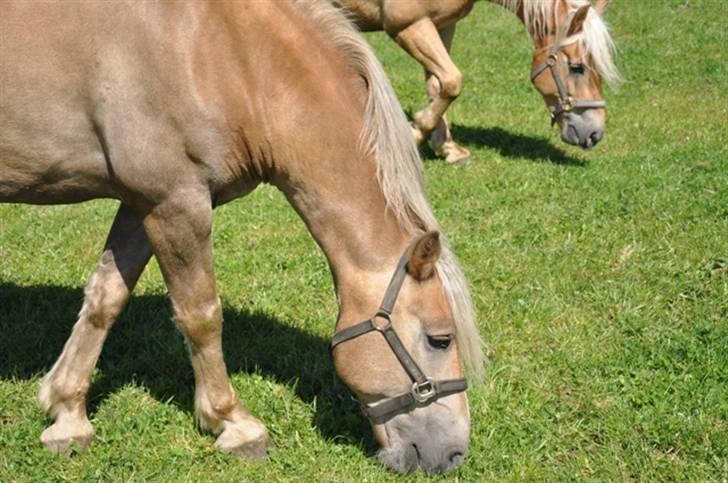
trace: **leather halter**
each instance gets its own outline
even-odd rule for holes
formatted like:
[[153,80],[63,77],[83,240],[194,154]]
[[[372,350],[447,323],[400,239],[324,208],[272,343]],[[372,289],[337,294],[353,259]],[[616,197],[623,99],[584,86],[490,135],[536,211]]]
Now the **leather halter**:
[[558,91],[558,104],[551,114],[552,126],[557,122],[559,116],[565,112],[570,112],[577,108],[602,108],[606,107],[606,100],[598,100],[574,99],[569,95],[568,90],[559,73],[558,64],[559,55],[562,44],[562,39],[570,26],[576,12],[575,10],[569,13],[560,26],[554,42],[549,48],[549,54],[545,62],[532,70],[531,77],[532,82],[543,72],[548,68],[550,69]]
[[332,339],[330,346],[332,354],[335,347],[342,343],[373,331],[381,333],[413,383],[409,391],[398,396],[383,399],[372,404],[361,404],[362,412],[372,420],[379,422],[386,420],[397,414],[410,411],[418,407],[424,407],[441,398],[464,391],[469,387],[465,379],[437,380],[427,377],[403,345],[392,325],[391,314],[405,277],[410,249],[408,248],[401,258],[390,281],[381,304],[375,315],[370,319],[359,323],[335,333]]

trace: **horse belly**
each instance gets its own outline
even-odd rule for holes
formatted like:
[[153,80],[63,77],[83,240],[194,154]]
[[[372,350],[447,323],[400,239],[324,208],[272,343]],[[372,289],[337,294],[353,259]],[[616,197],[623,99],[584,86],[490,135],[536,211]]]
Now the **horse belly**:
[[[44,23],[36,11],[25,11],[34,5],[20,3],[5,4],[6,14],[0,20],[3,40],[0,44],[0,201],[35,203],[67,203],[109,195],[110,191],[104,182],[107,176],[103,151],[89,114],[88,97],[83,88],[85,84],[83,53],[81,46],[69,54],[60,54],[58,48],[60,33],[55,35],[49,21]],[[42,27],[48,31],[41,36]],[[68,42],[76,46],[78,41]]]

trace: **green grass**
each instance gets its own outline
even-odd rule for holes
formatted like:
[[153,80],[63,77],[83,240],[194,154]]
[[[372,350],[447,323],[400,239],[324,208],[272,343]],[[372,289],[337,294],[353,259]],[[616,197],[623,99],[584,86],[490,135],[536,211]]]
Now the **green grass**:
[[[474,433],[467,463],[446,478],[461,480],[725,481],[728,476],[728,106],[727,8],[721,0],[648,0],[614,2],[608,16],[620,50],[619,63],[628,82],[608,92],[608,137],[588,154],[560,143],[538,94],[528,84],[530,45],[522,28],[511,15],[490,4],[480,4],[458,28],[453,55],[465,76],[464,92],[449,112],[455,135],[473,151],[473,163],[464,167],[450,168],[423,151],[430,198],[469,278],[490,356],[485,384],[469,391]],[[61,207],[0,206],[0,481],[81,480],[173,481],[178,480],[239,481],[279,480],[378,481],[397,479],[372,458],[372,436],[342,385],[336,381],[326,347],[337,311],[326,262],[300,221],[277,192],[266,187],[217,211],[215,226],[216,270],[225,311],[225,351],[234,386],[245,404],[267,423],[277,446],[268,461],[253,464],[216,453],[212,438],[195,430],[192,409],[193,378],[181,336],[175,331],[158,268],[151,264],[103,350],[90,396],[90,415],[98,436],[88,451],[68,459],[47,454],[37,439],[47,422],[35,398],[40,378],[58,356],[80,306],[85,283],[94,266],[116,206],[108,201]],[[424,102],[421,69],[382,34],[369,37],[381,56],[406,109],[412,113]]]

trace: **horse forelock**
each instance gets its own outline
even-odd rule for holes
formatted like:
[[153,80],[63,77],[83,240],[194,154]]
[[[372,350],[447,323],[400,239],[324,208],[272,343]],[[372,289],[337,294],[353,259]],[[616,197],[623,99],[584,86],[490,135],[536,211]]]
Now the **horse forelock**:
[[[578,41],[586,51],[598,75],[608,84],[615,85],[621,81],[621,76],[614,62],[615,45],[606,23],[594,8],[591,8],[584,23],[583,30],[579,36]],[[541,38],[559,29],[559,21],[557,7],[561,0],[500,0],[501,4],[507,9],[517,14],[521,13],[526,29],[533,38]],[[591,5],[591,0],[566,0],[568,12],[587,5]]]
[[[298,0],[297,4],[306,10],[308,16],[317,22],[336,46],[341,49],[348,63],[367,81],[368,93],[364,126],[359,142],[362,154],[372,153],[377,163],[377,177],[387,205],[402,227],[414,236],[429,230],[440,230],[425,193],[421,160],[407,119],[380,63],[372,50],[344,13],[330,4],[328,0]],[[482,377],[484,359],[482,342],[474,313],[472,302],[465,277],[455,257],[447,246],[447,240],[443,237],[445,247],[436,267],[453,315],[456,331],[456,341],[462,365],[467,373],[478,380]]]

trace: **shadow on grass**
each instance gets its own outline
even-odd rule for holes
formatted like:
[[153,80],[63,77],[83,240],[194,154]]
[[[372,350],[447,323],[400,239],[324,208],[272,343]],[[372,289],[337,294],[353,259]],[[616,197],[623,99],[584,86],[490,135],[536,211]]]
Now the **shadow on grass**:
[[[581,167],[586,166],[586,161],[569,155],[561,149],[552,145],[548,139],[528,136],[520,134],[515,134],[498,127],[483,128],[466,126],[455,124],[450,126],[453,138],[466,146],[472,146],[480,148],[489,148],[495,150],[502,156],[512,158],[525,158],[537,162],[550,163],[558,165]],[[429,145],[422,148],[423,159],[431,160],[437,159]]]
[[[312,422],[323,437],[365,448],[368,453],[375,450],[370,428],[344,385],[336,379],[326,340],[291,327],[265,314],[226,309],[223,341],[227,367],[230,373],[257,373],[276,382],[293,386],[298,397],[309,404],[316,399],[316,413]],[[191,415],[193,411],[194,379],[184,342],[171,320],[171,308],[166,296],[138,296],[132,298],[109,335],[98,364],[99,374],[94,380],[89,395],[89,411],[93,412],[106,396],[133,382],[146,388],[156,400],[172,402]],[[0,379],[25,379],[47,372],[58,357],[70,332],[83,298],[83,289],[54,286],[19,286],[0,282]]]

